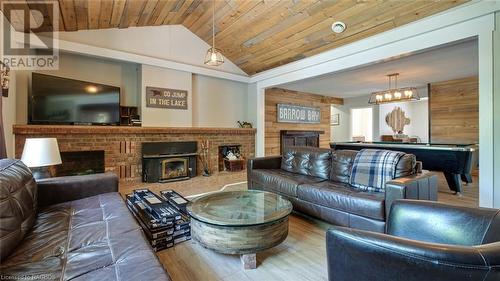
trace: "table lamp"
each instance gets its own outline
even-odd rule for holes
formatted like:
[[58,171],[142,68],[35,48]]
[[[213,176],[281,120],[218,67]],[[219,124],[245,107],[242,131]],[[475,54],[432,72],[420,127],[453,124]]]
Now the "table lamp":
[[22,162],[32,169],[34,179],[39,179],[51,177],[51,174],[48,168],[50,166],[57,165],[62,163],[58,146],[57,139],[55,138],[30,138],[26,139],[21,159]]

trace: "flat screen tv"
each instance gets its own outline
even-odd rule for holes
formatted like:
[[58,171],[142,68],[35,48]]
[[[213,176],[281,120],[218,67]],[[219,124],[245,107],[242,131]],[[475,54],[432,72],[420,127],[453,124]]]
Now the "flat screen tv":
[[31,90],[29,96],[28,111],[29,124],[50,124],[115,125],[120,123],[120,88],[118,87],[91,82],[82,81],[37,73],[32,73],[31,86]]

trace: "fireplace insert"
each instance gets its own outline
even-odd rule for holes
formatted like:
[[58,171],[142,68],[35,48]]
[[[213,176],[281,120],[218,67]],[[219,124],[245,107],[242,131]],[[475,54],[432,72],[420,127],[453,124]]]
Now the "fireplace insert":
[[180,158],[168,158],[161,161],[162,171],[161,180],[169,180],[183,178],[189,178],[188,168],[188,164],[189,158],[185,157]]
[[143,182],[165,182],[185,180],[197,175],[197,142],[154,142],[150,143],[142,143],[142,174]]

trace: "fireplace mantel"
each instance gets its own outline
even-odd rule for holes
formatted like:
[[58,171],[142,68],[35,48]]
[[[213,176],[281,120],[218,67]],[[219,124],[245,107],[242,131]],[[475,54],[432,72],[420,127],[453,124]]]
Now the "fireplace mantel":
[[62,125],[13,125],[13,133],[16,135],[37,135],[60,134],[211,134],[252,135],[256,134],[256,129],[252,128],[229,128],[195,127],[144,127],[122,126],[84,126]]
[[[208,140],[210,144],[209,151],[209,164],[211,171],[215,174],[219,173],[218,162],[218,147],[236,143],[241,144],[242,155],[247,159],[255,156],[255,137],[256,129],[240,128],[206,128],[194,127],[190,128],[178,127],[168,128],[146,127],[110,126],[30,125],[14,125],[13,130],[15,137],[15,151],[16,157],[20,158],[26,138],[47,137],[53,137],[58,139],[60,152],[91,151],[105,151],[105,171],[117,173],[122,181],[131,181],[140,182],[142,177],[142,158],[141,149],[144,142],[163,142],[196,141],[198,145],[198,152],[201,148],[200,144],[204,141]],[[200,168],[202,164],[198,163],[198,174],[201,174]]]

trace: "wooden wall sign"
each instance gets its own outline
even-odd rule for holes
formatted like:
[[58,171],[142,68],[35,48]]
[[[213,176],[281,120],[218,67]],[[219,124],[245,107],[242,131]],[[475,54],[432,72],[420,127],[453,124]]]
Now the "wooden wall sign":
[[146,106],[149,107],[160,108],[188,110],[188,100],[187,102],[188,92],[185,90],[172,89],[151,87],[146,87]]
[[319,107],[310,107],[302,106],[287,104],[277,104],[277,122],[288,123],[298,123],[319,124],[321,121],[321,111]]

